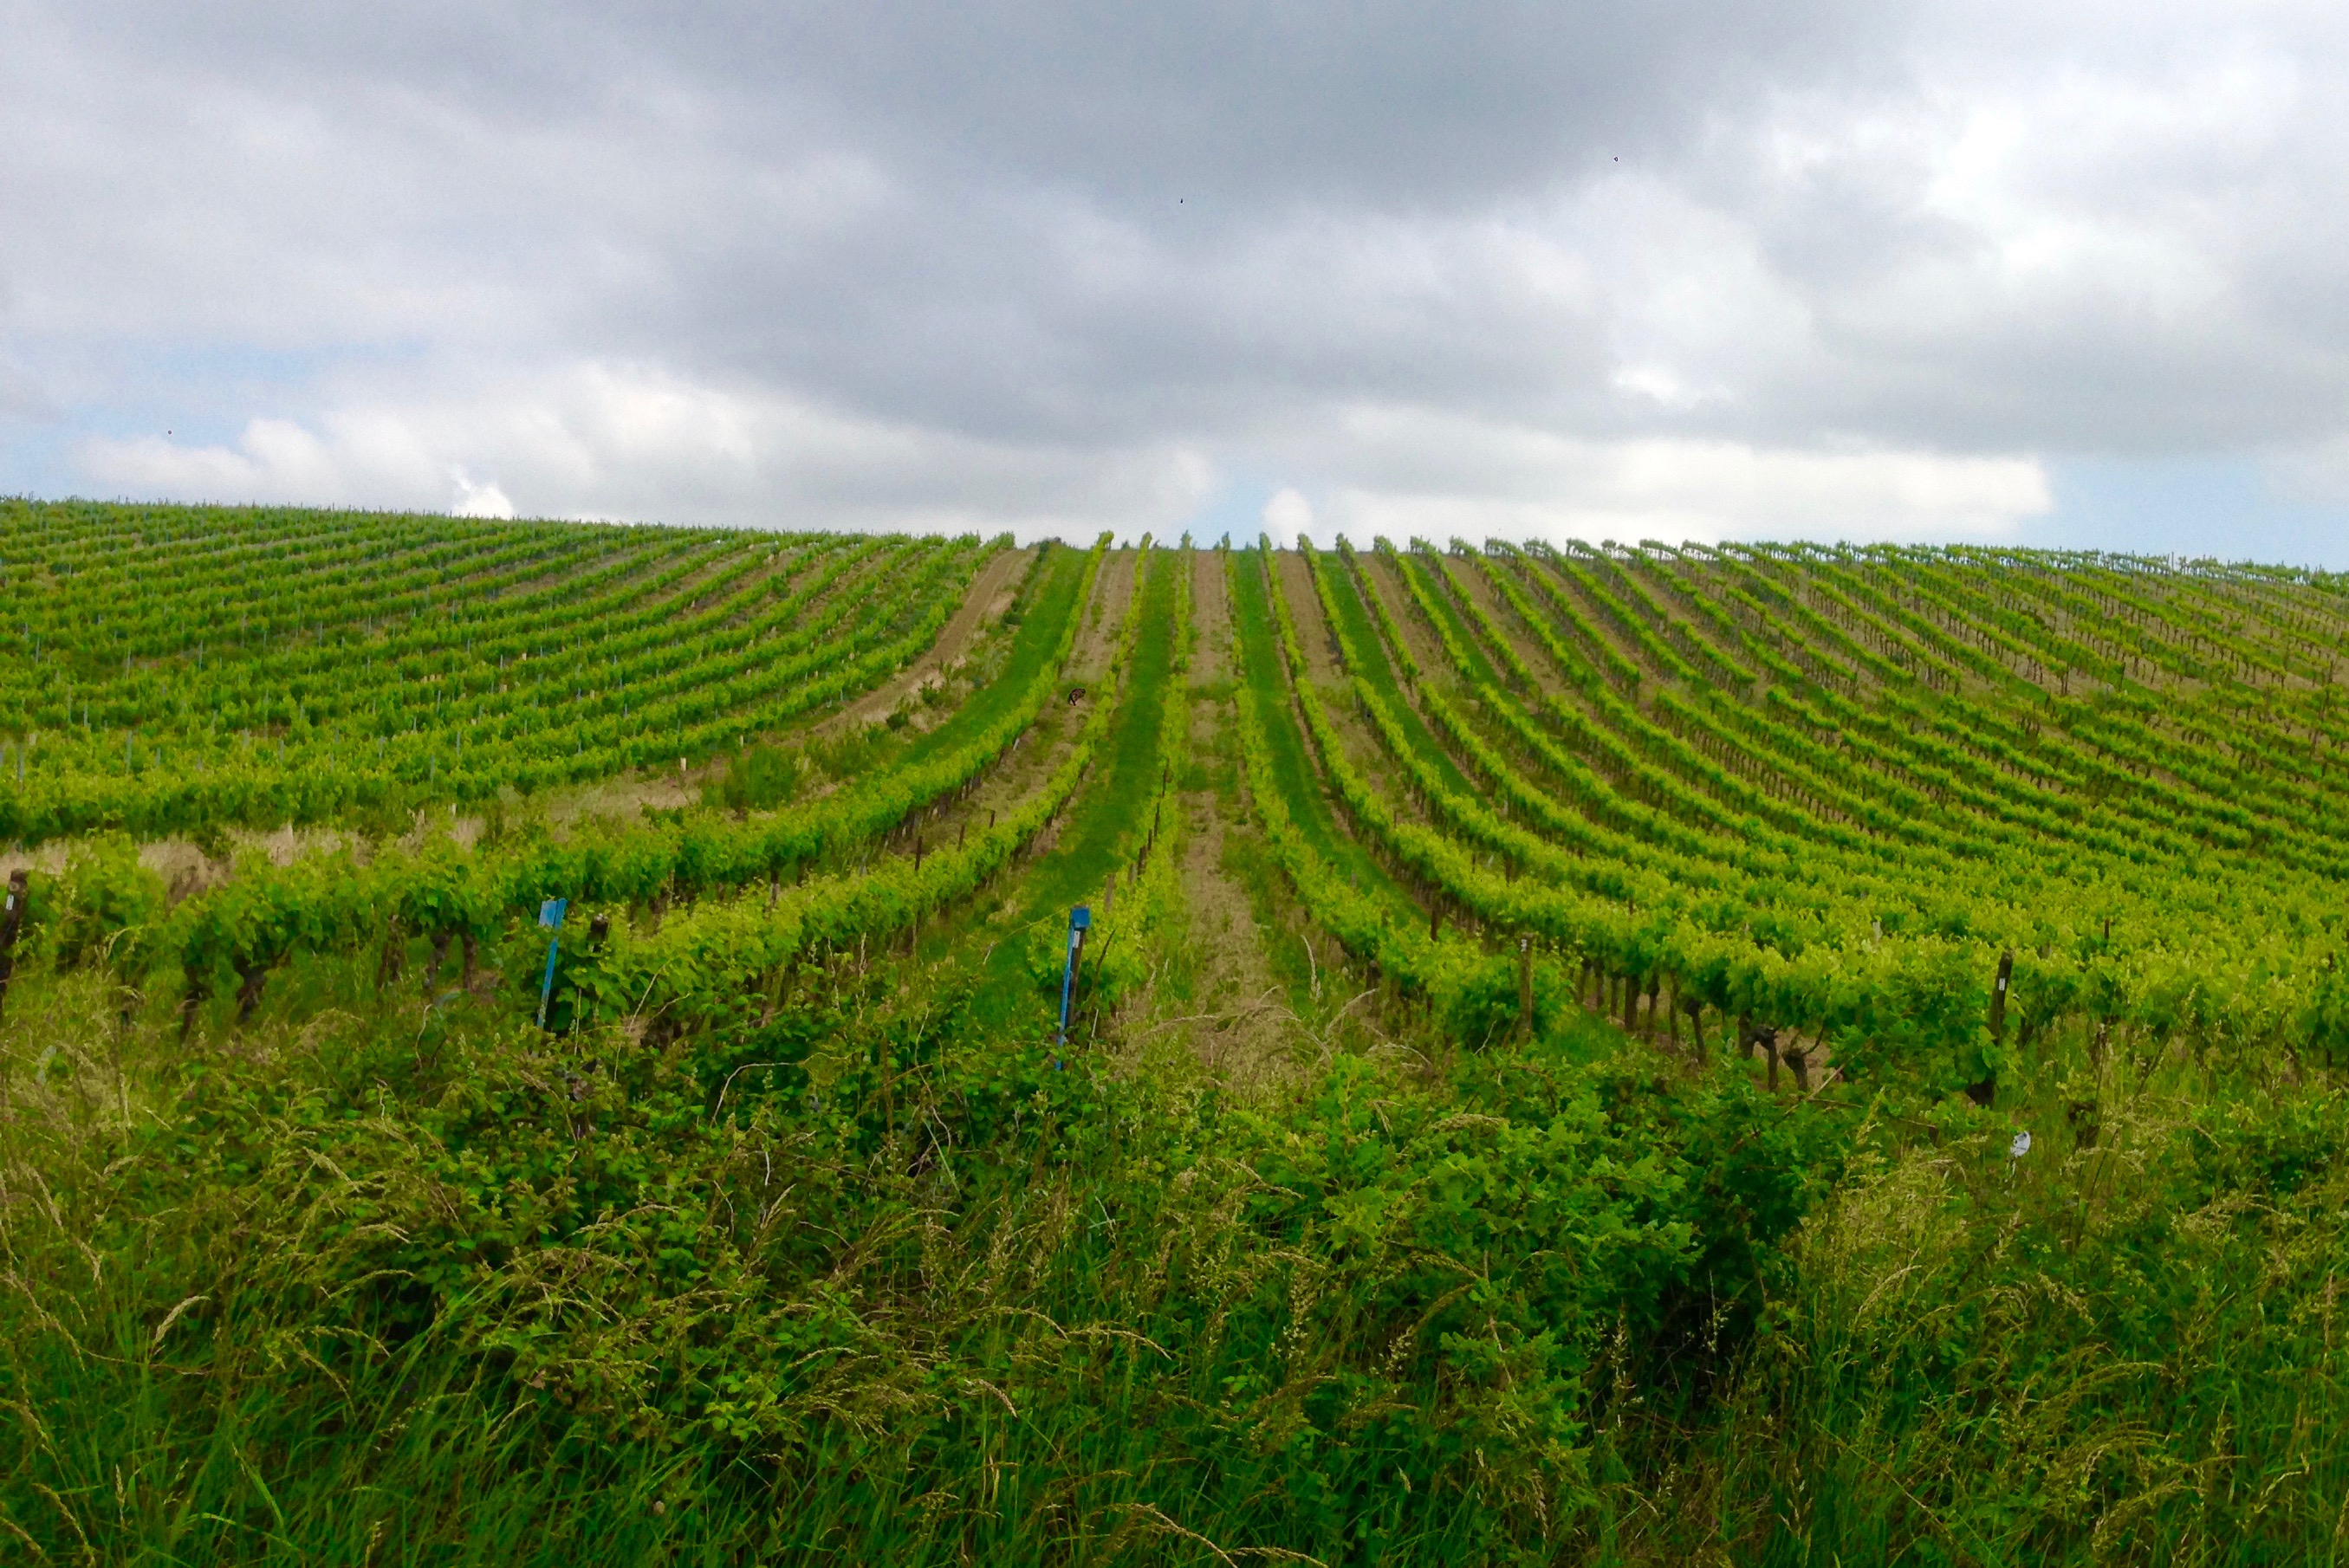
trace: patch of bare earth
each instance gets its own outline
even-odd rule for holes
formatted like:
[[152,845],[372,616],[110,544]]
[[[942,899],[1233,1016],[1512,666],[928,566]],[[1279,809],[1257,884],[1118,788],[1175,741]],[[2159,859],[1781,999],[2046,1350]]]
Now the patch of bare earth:
[[1105,672],[1134,592],[1139,552],[1123,549],[1107,552],[1096,579],[1092,604],[1085,613],[1072,653],[1071,666],[1072,678],[1092,685]]
[[1526,667],[1531,670],[1541,691],[1554,695],[1564,689],[1564,684],[1546,652],[1493,583],[1490,572],[1498,569],[1483,559],[1452,562],[1455,576]]
[[904,673],[858,699],[845,709],[816,727],[813,733],[829,734],[855,726],[880,723],[903,701],[926,687],[943,685],[951,667],[963,655],[977,634],[1007,609],[1033,553],[1032,549],[1000,551],[980,570],[959,608],[940,633],[932,648]]
[[[1595,629],[1609,649],[1637,669],[1647,672],[1650,678],[1643,680],[1636,699],[1643,703],[1652,700],[1653,671],[1641,647],[1572,578],[1547,563],[1537,560],[1527,562],[1527,571],[1543,574],[1578,605],[1586,623]],[[1529,596],[1538,604],[1543,596],[1537,589],[1528,588]],[[1562,640],[1571,641],[1571,636],[1562,633]]]
[[[1081,732],[1083,723],[1101,696],[1099,688],[1133,603],[1137,575],[1138,552],[1119,549],[1107,553],[1095,581],[1092,601],[1084,612],[1066,669],[1080,692],[1071,699],[1054,702],[1023,740],[1019,784],[1007,800],[1016,800],[1050,777]],[[1030,861],[1048,853],[1057,841],[1060,826],[1068,814],[1067,810],[1031,839],[1023,852]],[[1007,903],[998,916],[1016,911],[1016,903]]]
[[[900,853],[958,844],[970,830],[983,830],[1040,789],[1066,758],[1098,698],[1092,684],[1105,669],[1131,602],[1134,563],[1133,551],[1110,553],[1095,581],[1092,603],[1081,610],[1080,630],[1068,665],[1071,677],[1086,689],[1077,701],[1050,701],[1030,727],[1009,745],[967,795],[957,795],[916,814],[888,840],[886,849]],[[986,912],[989,940],[1000,940],[1000,928],[1019,919],[1019,866],[1049,851],[1058,837],[1058,820],[1033,836],[1004,872],[995,891],[982,889],[974,898],[972,908]]]
[[[1194,646],[1191,679],[1194,685],[1215,685],[1231,677],[1233,667],[1229,648],[1227,587],[1223,552],[1210,550],[1192,551]],[[1211,624],[1217,629],[1212,635],[1208,629]]]
[[[1317,672],[1313,677],[1326,715],[1343,744],[1348,760],[1375,785],[1387,778],[1392,765],[1374,730],[1360,711],[1346,671],[1331,657],[1326,676]],[[1284,574],[1279,583],[1297,624],[1299,641],[1307,647],[1309,670],[1316,665],[1310,651],[1317,646],[1328,652],[1336,645],[1309,573],[1301,571],[1293,577]],[[1382,790],[1400,817],[1416,820],[1422,817],[1414,791]],[[1335,813],[1340,831],[1351,831],[1348,814],[1341,809]],[[1322,761],[1309,735],[1308,753],[1319,769]],[[1301,713],[1298,720],[1301,732],[1305,727]]]
[[1291,607],[1310,678],[1319,685],[1342,679],[1333,644],[1306,560],[1295,551],[1276,552],[1274,580]]
[[[625,774],[559,789],[541,798],[541,808],[550,823],[562,824],[596,817],[634,818],[644,810],[676,810],[699,803],[702,785],[722,777],[728,761],[721,752],[700,766]],[[1016,566],[1007,583],[998,582],[996,596],[980,591],[1002,558],[983,570],[961,609],[942,631],[938,641],[911,672],[859,699],[853,707],[797,733],[803,737],[828,734],[843,729],[871,705],[879,705],[864,721],[881,722],[904,696],[947,669],[988,622],[987,608],[999,595],[1007,599],[1018,583]],[[804,609],[811,615],[841,593],[865,592],[874,570],[871,565],[848,573]],[[802,552],[793,574],[793,586],[825,568],[823,561],[810,562]],[[480,830],[478,819],[460,819],[458,827]],[[948,637],[959,639],[951,653],[946,650]],[[1006,552],[1006,555],[1024,558],[1028,552]]]
[[[1207,1072],[1237,1087],[1265,1084],[1283,1077],[1294,1057],[1296,1025],[1284,987],[1268,965],[1250,896],[1225,872],[1226,827],[1218,796],[1213,789],[1184,792],[1186,833],[1180,870],[1193,966],[1193,985],[1188,1014],[1179,1022],[1194,1057]],[[1193,743],[1203,748],[1214,746],[1223,724],[1222,704],[1200,704],[1194,708]]]
[[[1183,790],[1179,799],[1186,830],[1180,869],[1192,976],[1191,996],[1183,1016],[1163,1022],[1180,1028],[1196,1060],[1207,1072],[1238,1088],[1269,1083],[1284,1076],[1295,1054],[1297,1027],[1284,986],[1268,962],[1249,893],[1226,872],[1227,832],[1247,832],[1245,825],[1226,822],[1226,803],[1210,781],[1193,776],[1207,787]],[[1223,558],[1216,552],[1194,552],[1194,651],[1190,736],[1195,757],[1221,759],[1230,748],[1230,698],[1199,689],[1219,686],[1235,667]]]
[[1377,594],[1395,625],[1401,629],[1404,646],[1423,676],[1449,687],[1456,678],[1447,654],[1399,576],[1394,563],[1383,555],[1361,556],[1365,588]]

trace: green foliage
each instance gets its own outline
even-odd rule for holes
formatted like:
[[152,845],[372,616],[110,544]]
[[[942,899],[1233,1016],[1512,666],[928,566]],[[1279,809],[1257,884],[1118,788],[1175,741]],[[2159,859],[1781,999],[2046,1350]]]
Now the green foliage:
[[[1765,1211],[1782,1231],[1808,1192],[1754,1198],[1735,1167],[1701,1176],[1682,1150],[1750,1143],[1755,1118],[1784,1119],[1736,1085],[1679,1092],[1557,1051],[1467,1060],[1450,1085],[1348,1057],[1271,1103],[1240,1107],[1174,1076],[1058,1072],[1040,1048],[1006,1048],[950,995],[908,1014],[823,1005],[698,1027],[662,1045],[607,1027],[554,1040],[480,1016],[416,1041],[328,1022],[299,1053],[201,1054],[157,1065],[158,1106],[106,1152],[61,1119],[20,1127],[10,1157],[43,1160],[59,1205],[9,1233],[0,1376],[40,1423],[0,1437],[1,1515],[44,1551],[171,1549],[184,1561],[242,1560],[255,1530],[314,1561],[388,1538],[411,1556],[455,1550],[479,1524],[454,1500],[478,1483],[507,1548],[541,1561],[607,1517],[620,1558],[698,1541],[790,1553],[827,1540],[864,1560],[927,1561],[1014,1549],[1176,1551],[1186,1531],[1237,1547],[1427,1561],[1579,1528],[1597,1500],[1589,1451],[1611,1344],[1668,1333],[1690,1305],[1744,1292],[1751,1260],[1713,1228]],[[344,1413],[398,1402],[424,1425],[337,1436]],[[127,1461],[152,1499],[118,1509],[88,1480]],[[624,1507],[574,1501],[622,1475]],[[246,1458],[223,1467],[186,1461],[228,1445]]]
[[69,968],[87,963],[104,964],[134,983],[155,947],[158,925],[165,911],[165,890],[160,877],[141,864],[136,844],[125,835],[103,835],[78,846],[68,862],[60,892],[61,917],[57,929],[55,957],[59,966]]
[[[1193,559],[1142,544],[1123,620],[1097,587],[1109,551],[1039,550],[1004,616],[878,723],[796,729],[927,649],[995,544],[0,503],[0,727],[26,781],[0,805],[0,833],[87,831],[30,878],[0,1031],[0,1531],[26,1560],[204,1563],[2301,1562],[2337,1555],[2349,1414],[2334,1298],[2349,1227],[2340,888],[2349,878],[2340,581],[2319,574],[2017,552],[1751,546],[1226,552],[1194,626]],[[717,759],[695,806],[580,816],[537,792],[688,757]],[[1070,1042],[1050,1039],[1071,903],[1094,908]],[[124,827],[197,839],[215,864],[166,886]],[[570,899],[540,1028],[543,899]],[[238,824],[358,829],[264,846]],[[1199,949],[1201,912],[1262,961]],[[1214,806],[1220,858],[1187,837]]]
[[800,792],[808,771],[803,752],[786,749],[761,742],[727,759],[723,777],[700,788],[704,806],[740,812],[771,810],[791,803]]

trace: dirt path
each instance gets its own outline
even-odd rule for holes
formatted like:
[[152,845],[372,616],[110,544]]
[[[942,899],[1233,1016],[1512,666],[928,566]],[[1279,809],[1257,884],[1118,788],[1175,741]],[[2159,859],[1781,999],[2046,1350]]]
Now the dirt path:
[[[1324,687],[1324,713],[1341,741],[1347,758],[1380,791],[1398,818],[1414,822],[1427,820],[1415,789],[1396,787],[1400,772],[1367,717],[1359,710],[1344,669],[1333,661],[1330,676],[1315,683]],[[1320,603],[1309,578],[1293,588],[1285,581],[1280,586],[1290,594],[1291,612],[1298,617],[1300,642],[1319,634],[1325,647],[1333,646]],[[1309,741],[1307,751],[1327,790],[1333,792],[1319,749]],[[1349,812],[1338,810],[1333,814],[1340,832],[1355,837]],[[1311,634],[1306,618],[1309,609],[1314,620],[1309,624],[1323,630]],[[1299,601],[1299,593],[1311,598],[1309,604]]]
[[[1208,1072],[1237,1086],[1268,1083],[1286,1073],[1297,1031],[1286,985],[1272,970],[1264,949],[1265,937],[1247,892],[1226,871],[1226,822],[1216,791],[1185,792],[1186,832],[1181,874],[1194,967],[1191,1001],[1180,1024],[1194,1057]],[[1203,729],[1220,739],[1220,705],[1202,705],[1192,719],[1195,744],[1216,744],[1202,736]]]
[[[1193,962],[1190,1016],[1160,1023],[1186,1029],[1185,1042],[1204,1068],[1235,1090],[1278,1088],[1302,1065],[1342,1050],[1385,1051],[1392,1048],[1383,999],[1340,944],[1314,921],[1270,856],[1247,803],[1237,757],[1235,702],[1195,696],[1192,731],[1196,765],[1185,795],[1189,832],[1182,865]],[[1226,593],[1195,601],[1201,659],[1236,671],[1240,665]],[[1341,837],[1351,833],[1341,815],[1333,823]]]
[[1195,640],[1191,676],[1193,686],[1212,686],[1231,678],[1235,668],[1229,647],[1227,590],[1224,553],[1214,550],[1195,550],[1192,555]]
[[1379,596],[1393,624],[1400,628],[1406,649],[1418,665],[1423,676],[1448,690],[1458,684],[1459,676],[1436,634],[1427,624],[1392,562],[1381,555],[1361,556],[1363,585]]
[[929,651],[897,677],[879,686],[812,729],[812,734],[828,735],[856,726],[882,722],[903,699],[925,686],[943,683],[946,670],[963,654],[983,625],[1006,608],[1034,552],[1031,548],[999,552],[980,571],[958,610],[944,627]]
[[1546,694],[1556,694],[1565,689],[1565,682],[1546,652],[1495,587],[1489,573],[1495,568],[1485,560],[1453,562],[1454,572],[1471,598],[1478,604],[1524,665],[1532,671],[1537,686]]
[[[773,603],[783,600],[823,568],[812,546],[802,545],[796,548],[779,548],[745,577],[734,595],[738,605],[724,624],[730,627],[743,625],[755,620]],[[747,592],[764,583],[769,591],[765,596]]]
[[1095,585],[1092,607],[1086,610],[1071,661],[1071,677],[1089,686],[1098,681],[1105,670],[1134,592],[1139,557],[1137,551],[1121,548],[1105,553]]
[[[1557,588],[1578,607],[1586,622],[1594,629],[1608,649],[1644,674],[1638,698],[1643,703],[1652,700],[1651,684],[1662,676],[1627,632],[1560,567],[1537,558],[1526,561],[1526,569]],[[1555,625],[1560,641],[1571,647],[1576,640],[1575,634],[1561,623]],[[1546,597],[1537,588],[1527,585],[1528,597],[1539,607]]]
[[1275,552],[1273,583],[1285,595],[1294,619],[1311,679],[1319,686],[1344,679],[1334,656],[1332,638],[1308,565],[1303,556],[1292,551]]
[[[958,842],[971,826],[990,827],[998,813],[1011,809],[1045,783],[1073,745],[1090,711],[1089,703],[1049,702],[1029,730],[1013,741],[968,797],[945,803],[922,817],[921,831],[931,843]],[[1123,624],[1133,585],[1135,552],[1124,552],[1108,555],[1095,582],[1092,604],[1080,609],[1080,631],[1069,662],[1072,678],[1090,683],[1103,669]],[[1060,830],[1057,824],[1044,830],[1024,853],[1030,860],[1049,851]],[[1002,895],[981,893],[981,903]]]
[[1193,755],[1202,764],[1189,774],[1180,798],[1185,823],[1181,875],[1192,968],[1191,995],[1179,1026],[1195,1057],[1207,1071],[1237,1087],[1268,1082],[1281,1076],[1291,1055],[1295,1028],[1286,987],[1269,965],[1250,896],[1227,870],[1227,834],[1247,830],[1226,818],[1239,811],[1233,772],[1229,696],[1211,696],[1199,688],[1220,686],[1235,668],[1223,555],[1214,551],[1194,552],[1194,622],[1195,630],[1190,729]]

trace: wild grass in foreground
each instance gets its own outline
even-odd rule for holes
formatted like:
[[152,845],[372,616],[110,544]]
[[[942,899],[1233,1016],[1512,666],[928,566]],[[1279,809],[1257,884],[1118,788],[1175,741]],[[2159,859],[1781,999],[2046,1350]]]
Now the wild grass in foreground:
[[485,1004],[373,1000],[362,977],[319,967],[244,1034],[179,1043],[165,1008],[136,1009],[86,971],[33,993],[7,1027],[0,1312],[0,1533],[26,1561],[118,1563],[1324,1562],[2329,1561],[2349,1487],[2337,1305],[2349,1107],[2333,1091],[2159,1062],[2111,1064],[2095,1141],[2064,1127],[2060,1099],[2019,1112],[2049,1130],[2016,1159],[2005,1119],[1947,1105],[1768,1097],[1736,1060],[1699,1072],[1584,1023],[1512,1052],[1334,1055],[1254,1101],[1225,1097],[1174,1055],[1053,1071],[1044,1047],[973,1026],[947,972],[839,967],[795,975],[792,1006],[764,1028],[666,1038],[657,1026],[545,1037]]

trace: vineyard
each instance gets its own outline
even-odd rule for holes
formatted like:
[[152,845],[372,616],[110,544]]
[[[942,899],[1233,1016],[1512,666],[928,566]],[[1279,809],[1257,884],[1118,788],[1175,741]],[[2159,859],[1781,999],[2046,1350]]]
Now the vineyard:
[[341,513],[0,502],[0,1538],[12,1560],[113,1563],[2335,1561],[2349,1493],[2349,578],[2242,564],[1979,548],[1048,542],[702,531]]

